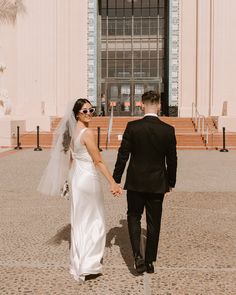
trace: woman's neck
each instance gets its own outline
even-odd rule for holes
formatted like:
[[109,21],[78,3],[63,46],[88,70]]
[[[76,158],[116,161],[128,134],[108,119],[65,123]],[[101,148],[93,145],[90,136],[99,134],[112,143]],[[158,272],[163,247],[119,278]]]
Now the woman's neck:
[[88,122],[84,122],[78,121],[77,125],[79,129],[80,128],[88,128],[89,123]]

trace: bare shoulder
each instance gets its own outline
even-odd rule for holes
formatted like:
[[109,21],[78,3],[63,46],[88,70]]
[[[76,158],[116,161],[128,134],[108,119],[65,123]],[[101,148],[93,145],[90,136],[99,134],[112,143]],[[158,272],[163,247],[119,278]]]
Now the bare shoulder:
[[95,154],[96,156],[97,154],[97,148],[96,139],[94,133],[94,132],[91,128],[87,128],[84,133],[83,135],[84,135],[83,141],[88,150],[88,151],[92,157],[94,161]]
[[95,135],[93,130],[90,128],[86,128],[86,130],[85,130],[83,135],[85,136],[83,136],[84,140],[89,139],[93,139]]
[[92,128],[86,128],[85,132],[83,132],[87,135],[94,135],[94,130],[93,132]]

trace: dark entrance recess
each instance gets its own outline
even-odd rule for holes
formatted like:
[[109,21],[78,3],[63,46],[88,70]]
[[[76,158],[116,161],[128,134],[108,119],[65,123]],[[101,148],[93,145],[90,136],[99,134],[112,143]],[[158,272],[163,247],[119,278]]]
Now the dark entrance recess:
[[162,107],[161,115],[169,116],[168,91],[168,5],[169,0],[99,0],[98,45],[98,92],[99,96],[105,95],[106,101],[106,112],[108,115],[112,105],[114,110],[114,114],[120,116],[133,116],[142,115],[142,111],[140,106],[141,96],[145,91],[152,90],[158,91],[161,95]]

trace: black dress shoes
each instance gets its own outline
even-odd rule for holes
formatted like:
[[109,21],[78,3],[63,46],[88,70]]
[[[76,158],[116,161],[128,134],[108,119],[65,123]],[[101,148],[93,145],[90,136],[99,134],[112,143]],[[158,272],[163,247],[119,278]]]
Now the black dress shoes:
[[148,263],[146,263],[146,272],[149,273],[154,273],[154,266],[152,262]]
[[90,274],[85,276],[85,281],[93,280],[97,278],[103,274],[99,273],[97,274]]
[[135,255],[135,259],[134,266],[137,272],[140,274],[144,273],[146,271],[146,267],[145,262],[141,255],[137,255],[136,257]]

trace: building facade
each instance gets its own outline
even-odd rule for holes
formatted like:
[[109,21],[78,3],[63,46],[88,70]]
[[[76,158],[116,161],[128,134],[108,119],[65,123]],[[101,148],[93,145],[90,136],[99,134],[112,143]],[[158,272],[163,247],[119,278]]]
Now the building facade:
[[236,46],[236,37],[234,33],[236,1],[232,0],[197,0],[49,0],[32,1],[25,0],[26,14],[18,16],[16,25],[0,25],[0,64],[0,80],[1,96],[7,96],[12,106],[11,116],[25,118],[53,116],[62,116],[67,102],[77,97],[87,97],[100,109],[101,96],[105,97],[107,114],[112,104],[116,115],[136,116],[141,114],[140,101],[142,93],[147,90],[155,90],[160,92],[162,97],[162,114],[188,117],[192,115],[193,103],[201,114],[207,116],[222,116],[234,119],[236,115],[236,103],[234,83],[234,74],[236,70],[236,61],[234,57]]

